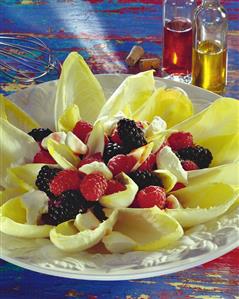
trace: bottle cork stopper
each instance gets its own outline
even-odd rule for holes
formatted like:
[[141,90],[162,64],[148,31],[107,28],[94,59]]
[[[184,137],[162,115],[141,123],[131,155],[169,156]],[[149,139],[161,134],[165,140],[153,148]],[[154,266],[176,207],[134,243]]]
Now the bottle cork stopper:
[[130,66],[134,66],[137,62],[144,54],[144,49],[142,47],[138,46],[133,46],[130,52],[126,58],[126,63]]
[[140,59],[139,63],[139,67],[140,71],[146,71],[152,69],[159,69],[160,67],[160,59],[158,58],[146,58],[144,59]]

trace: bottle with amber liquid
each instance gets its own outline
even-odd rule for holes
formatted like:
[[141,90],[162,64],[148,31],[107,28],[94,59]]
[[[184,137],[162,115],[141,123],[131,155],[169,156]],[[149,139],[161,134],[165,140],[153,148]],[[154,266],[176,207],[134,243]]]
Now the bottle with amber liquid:
[[194,14],[196,7],[196,0],[164,0],[163,5],[163,25],[164,29],[163,36],[163,70],[166,77],[185,82],[189,83],[191,79],[192,57],[192,23]]
[[192,71],[192,84],[214,92],[219,94],[223,94],[226,85],[227,69],[227,32],[228,28],[227,15],[222,5],[220,5],[220,0],[203,0],[201,5],[197,9],[194,16],[193,33],[193,48]]

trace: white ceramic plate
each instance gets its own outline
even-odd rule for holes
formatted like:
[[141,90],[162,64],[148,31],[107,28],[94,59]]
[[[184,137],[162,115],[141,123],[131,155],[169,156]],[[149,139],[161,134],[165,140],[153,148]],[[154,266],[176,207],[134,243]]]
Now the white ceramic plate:
[[[206,224],[196,226],[186,232],[186,233],[177,243],[174,247],[161,250],[157,252],[132,252],[124,254],[108,254],[108,255],[88,253],[85,252],[77,254],[71,255],[64,253],[54,247],[50,241],[45,239],[32,240],[28,240],[7,236],[1,233],[1,243],[0,252],[3,259],[14,264],[34,271],[57,276],[80,279],[95,280],[123,280],[152,277],[176,272],[194,267],[214,259],[230,251],[239,245],[239,209],[231,208],[226,214]],[[49,127],[53,129],[53,106],[56,87],[56,82],[52,81],[29,88],[10,96],[13,101],[31,115],[44,127]],[[169,87],[176,86],[184,89],[192,100],[197,112],[201,110],[207,106],[219,96],[202,89],[193,86],[164,79],[156,79],[158,86],[165,85]],[[107,97],[115,90],[127,75],[108,75],[96,75],[105,91]]]

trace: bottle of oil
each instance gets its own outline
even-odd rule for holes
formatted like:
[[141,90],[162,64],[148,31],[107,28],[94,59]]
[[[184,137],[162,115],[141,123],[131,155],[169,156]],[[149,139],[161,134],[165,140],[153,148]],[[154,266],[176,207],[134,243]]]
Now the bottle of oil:
[[192,70],[192,84],[209,90],[219,94],[223,94],[226,85],[227,63],[227,15],[224,9],[220,4],[220,0],[203,0],[201,5],[197,9],[194,16],[193,35],[193,47]]

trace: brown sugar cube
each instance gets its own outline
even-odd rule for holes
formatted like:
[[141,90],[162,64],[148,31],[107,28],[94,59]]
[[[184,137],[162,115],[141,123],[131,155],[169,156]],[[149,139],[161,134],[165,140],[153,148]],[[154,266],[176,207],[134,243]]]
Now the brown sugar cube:
[[144,49],[142,47],[138,46],[133,46],[130,52],[126,58],[126,60],[125,60],[128,65],[131,66],[135,65],[140,58],[144,55]]
[[158,58],[146,58],[144,59],[140,59],[139,63],[139,67],[140,71],[146,71],[152,69],[159,69],[160,67],[160,59]]

